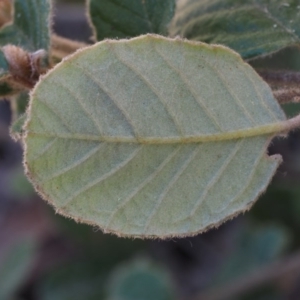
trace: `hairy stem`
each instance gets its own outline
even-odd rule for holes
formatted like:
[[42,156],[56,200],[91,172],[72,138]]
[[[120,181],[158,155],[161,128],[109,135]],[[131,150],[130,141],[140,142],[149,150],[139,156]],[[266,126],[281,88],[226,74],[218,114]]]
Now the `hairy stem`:
[[272,90],[274,95],[277,99],[280,104],[283,104],[291,102],[300,102],[300,72],[288,71],[283,71],[261,70],[256,70],[259,74],[270,86]]
[[51,39],[51,43],[52,47],[51,48],[51,55],[54,59],[58,60],[62,60],[65,57],[73,53],[79,49],[87,46],[87,44],[80,42],[75,41],[52,34]]

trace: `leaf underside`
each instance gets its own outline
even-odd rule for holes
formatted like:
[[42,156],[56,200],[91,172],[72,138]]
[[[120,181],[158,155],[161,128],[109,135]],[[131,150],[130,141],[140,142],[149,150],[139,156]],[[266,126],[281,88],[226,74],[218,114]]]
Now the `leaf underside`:
[[0,45],[12,44],[19,46],[28,51],[33,52],[42,49],[48,50],[50,42],[50,25],[49,19],[51,7],[50,0],[14,0],[14,18],[13,23],[2,28],[0,32]]
[[265,153],[267,145],[279,123],[285,120],[284,114],[274,98],[270,89],[249,65],[245,64],[237,54],[227,48],[185,41],[178,39],[174,40],[152,35],[148,35],[129,40],[105,41],[78,52],[60,64],[47,74],[36,87],[32,94],[25,138],[25,163],[28,173],[36,188],[59,212],[80,221],[96,225],[109,232],[124,236],[155,237],[187,236],[203,231],[249,208],[269,182],[281,160],[278,156],[267,157]]
[[94,29],[95,37],[97,41],[107,38],[126,38],[133,37],[148,33],[167,34],[167,27],[174,15],[175,7],[175,0],[105,0],[88,0],[88,7],[92,25]]
[[179,5],[170,29],[171,36],[179,35],[188,39],[211,43],[217,43],[226,45],[240,53],[245,58],[252,58],[263,55],[267,55],[280,49],[295,44],[299,44],[300,38],[300,2],[297,0],[289,0],[285,1],[277,0],[247,0],[243,1],[229,0],[183,0]]

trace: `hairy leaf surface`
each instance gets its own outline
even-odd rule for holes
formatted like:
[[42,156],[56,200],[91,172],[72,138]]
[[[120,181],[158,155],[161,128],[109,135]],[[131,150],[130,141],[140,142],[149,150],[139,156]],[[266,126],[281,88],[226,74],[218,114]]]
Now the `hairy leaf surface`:
[[29,175],[40,193],[63,214],[84,222],[94,224],[109,232],[140,237],[162,237],[191,235],[216,225],[250,207],[269,182],[280,161],[278,157],[268,158],[265,152],[270,138],[289,124],[269,88],[248,64],[244,63],[238,54],[225,47],[148,35],[129,40],[113,41],[107,40],[78,52],[58,65],[41,80],[31,95],[29,119],[26,125],[26,145],[25,162]]
[[32,52],[41,49],[48,50],[50,42],[50,34],[49,30],[50,26],[50,0],[14,0],[14,16],[13,23],[2,28],[0,32],[0,45],[13,44],[22,47],[28,51]]
[[101,40],[107,38],[115,38],[134,37],[143,34],[150,33],[167,34],[167,27],[174,15],[175,7],[175,0],[105,0],[89,0],[88,2],[89,12],[96,39]]
[[224,44],[237,51],[245,58],[250,58],[269,54],[282,48],[295,44],[299,44],[300,38],[300,2],[297,0],[247,0],[243,1],[229,0],[182,0],[179,5],[173,21],[170,30],[172,36],[180,35],[189,39],[212,43]]

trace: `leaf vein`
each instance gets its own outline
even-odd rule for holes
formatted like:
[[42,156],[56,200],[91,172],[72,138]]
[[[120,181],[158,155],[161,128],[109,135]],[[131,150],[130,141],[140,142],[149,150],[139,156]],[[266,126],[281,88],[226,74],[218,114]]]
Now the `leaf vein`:
[[167,103],[165,103],[159,93],[147,78],[139,71],[133,66],[128,63],[118,55],[112,43],[110,46],[117,59],[124,65],[129,69],[139,78],[146,84],[151,91],[158,99],[162,104],[166,110],[173,122],[177,130],[180,135],[184,136],[184,133],[176,117],[169,107]]
[[139,146],[122,162],[117,165],[108,172],[96,179],[86,185],[78,190],[72,195],[69,197],[61,208],[65,208],[69,205],[80,195],[93,187],[98,184],[102,182],[119,171],[120,169],[124,167],[132,160],[133,160],[143,147]]
[[243,104],[240,100],[232,90],[229,83],[228,82],[220,71],[207,60],[208,59],[203,58],[202,60],[217,76],[223,84],[227,89],[233,100],[235,100],[236,103],[238,107],[242,110],[245,115],[245,117],[253,123],[253,125],[256,125],[256,123],[252,116],[250,114],[246,109]]
[[260,155],[257,156],[257,158],[252,167],[252,169],[247,180],[247,184],[242,188],[240,192],[236,192],[238,193],[229,201],[227,206],[220,211],[216,212],[218,213],[222,213],[227,207],[238,199],[246,190],[250,185],[253,179],[258,166],[259,166],[260,161],[262,160],[266,150],[264,146],[261,151]]
[[245,69],[238,66],[238,68],[242,71],[245,76],[251,83],[251,84],[255,90],[260,100],[261,104],[264,108],[275,121],[279,121],[278,120],[274,112],[269,108],[268,107],[265,102],[264,103],[263,97],[260,90],[258,90],[256,85],[252,77],[250,77],[248,73]]
[[47,153],[48,149],[49,151],[50,149],[57,139],[56,137],[53,137],[37,155],[36,153],[36,156],[31,160],[30,161],[31,163],[35,161],[46,153]]
[[93,148],[79,159],[69,165],[58,171],[54,174],[45,179],[41,182],[42,184],[47,181],[49,181],[66,173],[74,168],[79,166],[89,159],[98,152],[103,145],[105,143],[100,143],[100,144]]
[[297,41],[299,41],[299,36],[296,35],[293,31],[293,30],[287,27],[276,17],[270,13],[267,6],[263,7],[259,5],[256,1],[253,1],[253,3],[258,10],[264,13],[266,17],[270,20],[274,22],[282,28],[283,28],[285,32],[289,34]]
[[175,184],[189,165],[200,151],[201,147],[196,147],[194,151],[190,154],[183,164],[175,174],[168,184],[167,184],[165,188],[161,194],[148,218],[145,222],[144,228],[143,232],[146,233],[154,216],[158,211],[158,210],[167,194],[170,190]]
[[96,83],[99,88],[108,98],[114,105],[117,109],[121,113],[128,124],[131,128],[132,131],[134,135],[137,140],[139,139],[139,136],[135,129],[134,125],[132,124],[131,119],[128,113],[118,104],[117,100],[113,97],[112,96],[109,91],[105,88],[103,84],[100,80],[96,80],[94,75],[90,73],[87,69],[77,64],[73,64],[73,66],[74,66],[80,70],[91,80]]
[[186,87],[187,89],[195,100],[198,105],[203,109],[209,118],[212,122],[215,127],[222,132],[223,130],[222,128],[215,117],[214,117],[212,113],[209,109],[204,103],[201,98],[197,96],[197,95],[193,89],[188,82],[188,79],[173,65],[171,63],[157,48],[157,47],[153,46],[155,50],[158,54],[165,62],[179,77]]
[[73,133],[71,128],[69,126],[64,120],[62,116],[53,108],[46,102],[42,101],[40,98],[38,99],[37,100],[50,110],[60,121],[63,126],[71,133]]
[[212,177],[206,186],[201,195],[199,199],[198,199],[190,213],[189,218],[192,218],[195,214],[198,209],[205,199],[205,198],[209,192],[214,186],[218,181],[223,174],[230,163],[236,154],[240,149],[245,139],[241,139],[243,140],[238,141],[233,149],[229,153],[225,161],[220,168]]
[[178,147],[168,155],[156,169],[152,174],[143,180],[143,182],[137,187],[136,187],[130,195],[126,197],[124,201],[118,205],[114,211],[111,214],[106,224],[105,228],[106,230],[113,220],[117,212],[124,207],[132,200],[135,195],[139,193],[142,189],[156,177],[163,169],[181,149],[183,147]]
[[66,85],[61,81],[55,80],[53,77],[52,79],[55,83],[59,85],[67,91],[71,96],[72,97],[76,100],[79,105],[84,113],[85,113],[87,117],[91,119],[94,124],[100,135],[103,135],[102,131],[100,127],[100,126],[96,120],[93,116],[93,115],[89,113],[83,103],[82,99],[77,95]]

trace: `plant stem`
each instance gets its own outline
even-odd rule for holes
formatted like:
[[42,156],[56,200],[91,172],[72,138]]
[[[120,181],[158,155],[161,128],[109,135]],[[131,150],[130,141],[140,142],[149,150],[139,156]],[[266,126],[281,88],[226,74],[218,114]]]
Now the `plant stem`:
[[283,104],[291,102],[300,102],[300,72],[288,71],[283,71],[261,70],[256,70],[259,74],[270,86],[272,90],[274,95],[277,99],[280,104]]
[[51,47],[52,45],[51,51],[51,55],[54,59],[58,60],[62,60],[65,57],[73,53],[79,49],[88,46],[88,45],[84,43],[71,40],[52,34],[51,39]]

